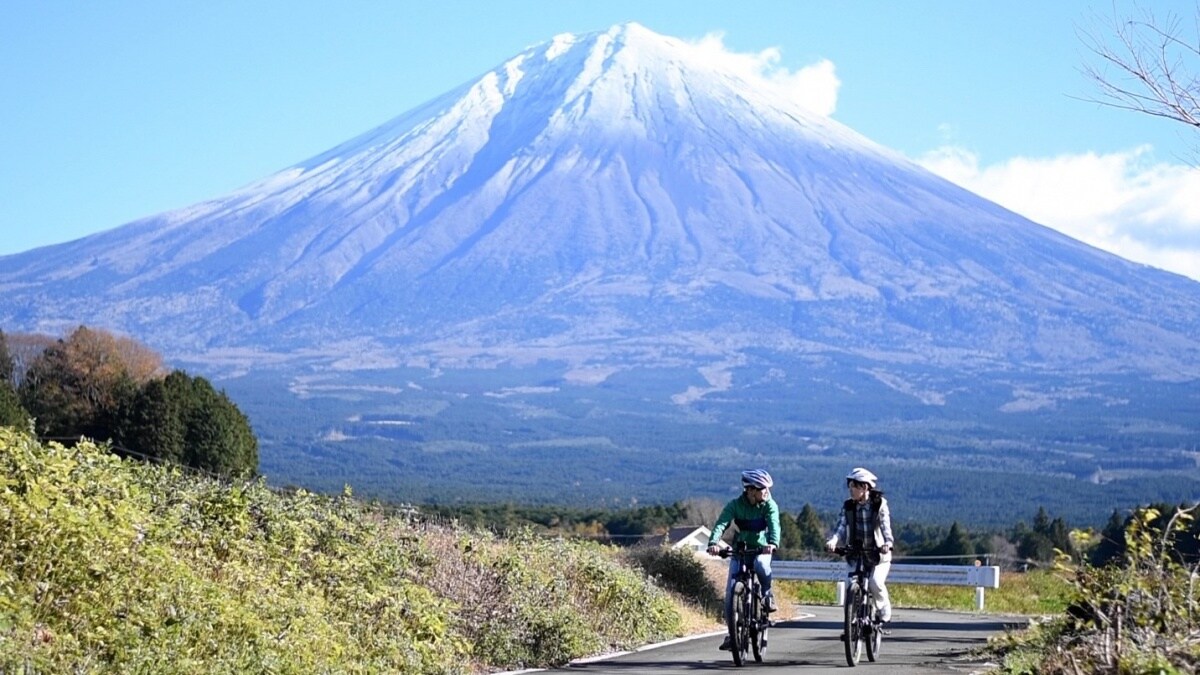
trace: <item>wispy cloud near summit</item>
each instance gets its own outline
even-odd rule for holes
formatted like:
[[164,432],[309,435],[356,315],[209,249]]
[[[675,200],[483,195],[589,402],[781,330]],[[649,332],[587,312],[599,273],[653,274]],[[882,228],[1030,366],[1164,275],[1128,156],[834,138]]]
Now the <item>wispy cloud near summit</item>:
[[770,47],[757,52],[737,52],[724,45],[724,32],[712,32],[693,42],[713,60],[721,62],[750,80],[765,81],[783,90],[787,97],[813,112],[823,116],[830,116],[835,112],[840,84],[833,61],[825,59],[793,71],[781,65],[782,51],[777,47]]

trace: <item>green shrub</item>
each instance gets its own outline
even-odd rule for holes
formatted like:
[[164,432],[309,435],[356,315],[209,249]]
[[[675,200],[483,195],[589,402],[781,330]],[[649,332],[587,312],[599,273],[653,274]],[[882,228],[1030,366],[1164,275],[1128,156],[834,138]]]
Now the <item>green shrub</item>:
[[412,554],[373,525],[354,501],[301,494],[284,499],[257,483],[226,485],[188,477],[161,467],[125,461],[92,444],[41,446],[27,434],[0,428],[0,672],[18,672],[26,666],[36,672],[156,672],[167,662],[179,673],[246,672],[312,673],[321,671],[455,673],[467,647],[453,634],[451,616],[430,592],[411,581]]
[[704,563],[689,551],[657,546],[644,546],[630,549],[626,554],[626,558],[654,580],[658,586],[678,595],[710,616],[719,616],[723,606],[723,589],[716,586],[708,576]]
[[1075,567],[1071,601],[1064,615],[993,641],[992,651],[1001,658],[1004,673],[1162,673],[1195,672],[1200,660],[1194,636],[1200,633],[1200,604],[1195,595],[1196,566],[1183,564],[1175,551],[1176,538],[1187,535],[1192,518],[1191,509],[1176,511],[1163,529],[1155,526],[1161,515],[1155,508],[1137,510],[1125,531],[1126,552],[1123,563],[1096,567],[1086,564]]
[[580,657],[679,635],[682,621],[673,600],[640,573],[620,564],[615,548],[539,537],[527,532],[508,538],[448,529],[433,530],[361,504],[348,494],[335,498],[305,493],[275,494],[260,481],[227,483],[187,475],[176,469],[124,460],[87,441],[72,447],[39,444],[30,433],[0,427],[0,672],[160,673],[165,663],[176,673],[356,673],[399,672],[423,675],[492,671],[498,668],[556,665]]
[[682,618],[671,597],[639,573],[620,564],[617,550],[594,543],[542,537],[527,529],[504,537],[485,531],[466,532],[429,529],[422,539],[435,549],[441,564],[424,569],[429,587],[458,606],[465,638],[474,645],[473,655],[478,662],[505,669],[560,665],[572,659],[616,649],[629,648],[680,634]]

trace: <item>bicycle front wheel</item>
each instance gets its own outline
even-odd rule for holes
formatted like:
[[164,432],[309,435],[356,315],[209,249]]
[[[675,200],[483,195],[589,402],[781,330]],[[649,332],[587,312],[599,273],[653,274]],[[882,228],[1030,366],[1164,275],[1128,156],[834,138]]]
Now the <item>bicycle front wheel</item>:
[[749,615],[746,608],[746,590],[742,582],[734,584],[732,600],[727,617],[727,627],[730,639],[730,648],[735,666],[743,666],[746,659],[749,639],[748,628]]
[[764,607],[765,599],[759,596],[757,592],[751,595],[752,599],[749,616],[751,617],[749,638],[752,652],[755,662],[761,663],[766,650],[769,619]]
[[863,638],[857,618],[862,599],[862,590],[855,584],[851,584],[847,590],[844,608],[844,645],[847,664],[852,667],[857,665],[861,659],[862,645]]
[[863,624],[866,628],[865,644],[867,657],[870,662],[875,662],[879,654],[882,640],[882,626],[875,621],[876,605],[873,598],[868,598],[868,602],[864,604],[866,614]]

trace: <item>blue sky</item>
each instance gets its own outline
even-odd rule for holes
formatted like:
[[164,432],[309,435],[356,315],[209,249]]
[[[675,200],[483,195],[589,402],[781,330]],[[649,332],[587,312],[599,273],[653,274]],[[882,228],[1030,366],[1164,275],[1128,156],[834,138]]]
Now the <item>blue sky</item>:
[[[443,0],[439,2],[161,1],[70,2],[9,2],[0,6],[0,76],[6,103],[0,107],[0,256],[69,240],[226,193],[336,145],[488,70],[532,44],[565,32],[591,32],[630,20],[676,38],[719,40],[727,52],[753,56],[768,75],[802,81],[831,118],[1024,215],[1126,257],[1200,279],[1200,135],[1181,124],[1085,102],[1097,93],[1079,70],[1091,57],[1078,32],[1102,30],[1115,9],[1113,1],[884,2],[481,0]],[[1193,16],[1190,3],[1156,3]],[[1134,11],[1132,2],[1116,0],[1117,14]]]

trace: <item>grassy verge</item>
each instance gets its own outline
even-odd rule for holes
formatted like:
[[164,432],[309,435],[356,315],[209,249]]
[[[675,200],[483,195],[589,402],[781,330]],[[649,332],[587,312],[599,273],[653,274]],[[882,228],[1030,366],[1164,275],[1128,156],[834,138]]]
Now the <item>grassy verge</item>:
[[[1063,573],[1050,570],[1039,570],[1023,573],[1002,573],[999,589],[987,589],[985,593],[985,611],[990,613],[1024,615],[1061,614],[1068,606],[1071,583],[1063,577]],[[889,584],[888,588],[894,607],[928,608],[967,611],[975,611],[975,589],[966,587]],[[777,582],[791,601],[800,604],[833,605],[836,599],[835,584],[828,582],[781,581]]]

